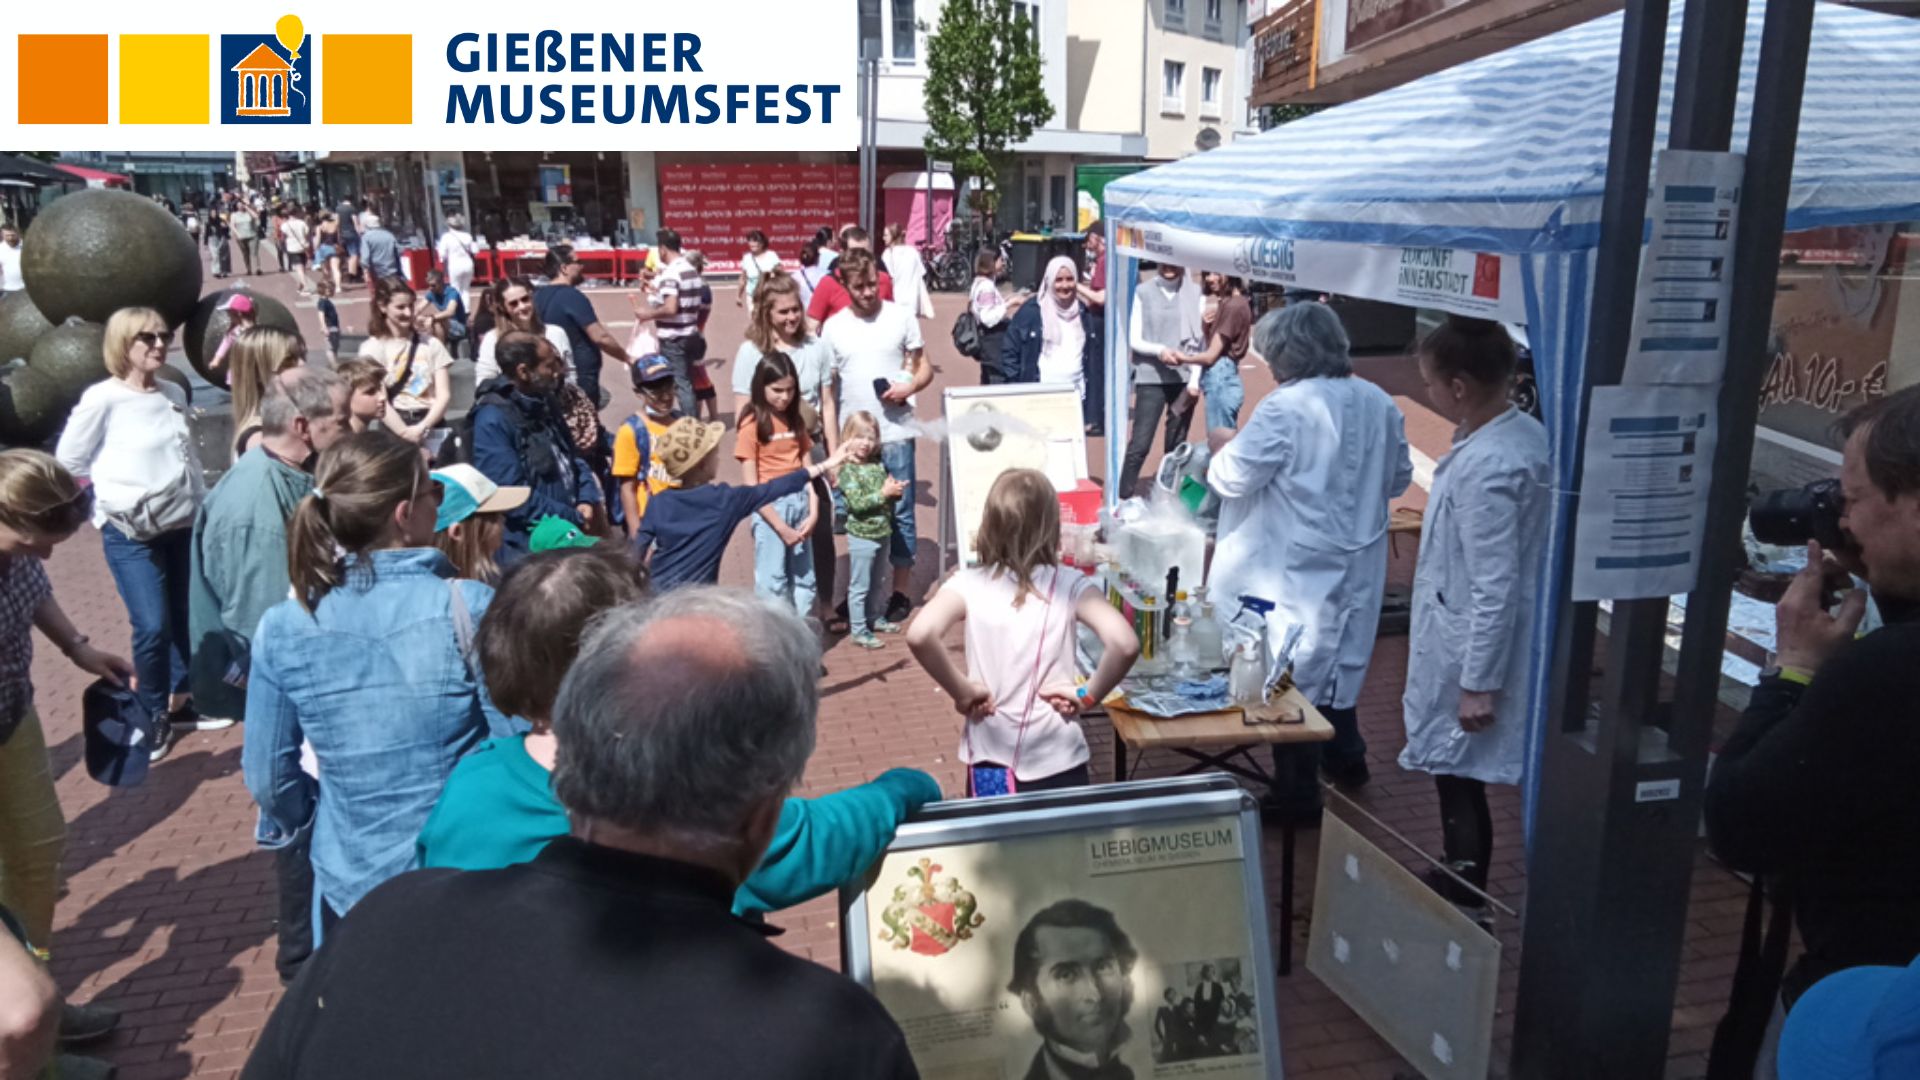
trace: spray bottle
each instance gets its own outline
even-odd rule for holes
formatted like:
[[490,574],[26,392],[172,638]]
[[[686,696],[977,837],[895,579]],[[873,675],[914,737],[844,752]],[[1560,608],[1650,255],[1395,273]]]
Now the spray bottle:
[[1230,655],[1228,693],[1231,702],[1244,708],[1258,708],[1266,703],[1270,659],[1269,634],[1267,616],[1275,607],[1274,602],[1250,595],[1241,597],[1241,608],[1224,630]]

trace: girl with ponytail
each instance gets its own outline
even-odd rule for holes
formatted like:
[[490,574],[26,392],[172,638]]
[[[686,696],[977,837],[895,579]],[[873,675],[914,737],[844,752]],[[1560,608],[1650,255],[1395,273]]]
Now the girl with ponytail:
[[[483,738],[511,732],[486,697],[473,655],[473,629],[493,597],[493,589],[476,581],[457,580],[452,565],[432,546],[439,494],[417,446],[379,430],[349,436],[323,453],[316,469],[314,491],[299,504],[289,525],[289,571],[293,595],[263,616],[253,646],[243,761],[246,783],[261,807],[260,840],[268,847],[285,846],[311,825],[311,858],[322,933],[373,887],[412,866],[414,841],[457,759]],[[301,770],[301,743],[310,743],[318,764],[319,780]]]

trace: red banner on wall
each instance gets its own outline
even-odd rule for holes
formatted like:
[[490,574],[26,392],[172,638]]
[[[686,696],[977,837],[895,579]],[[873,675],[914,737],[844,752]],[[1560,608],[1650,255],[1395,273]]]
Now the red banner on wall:
[[686,248],[703,252],[709,272],[736,272],[746,249],[745,234],[756,228],[767,234],[771,248],[789,268],[797,267],[801,247],[823,226],[836,231],[859,218],[859,173],[857,165],[717,164],[662,166],[659,176],[660,223],[678,231]]

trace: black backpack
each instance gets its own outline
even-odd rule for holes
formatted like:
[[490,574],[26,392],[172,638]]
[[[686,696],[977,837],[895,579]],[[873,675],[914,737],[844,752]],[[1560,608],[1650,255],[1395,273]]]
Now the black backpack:
[[953,345],[962,355],[984,363],[985,339],[984,331],[977,317],[970,308],[961,312],[954,322],[951,333]]

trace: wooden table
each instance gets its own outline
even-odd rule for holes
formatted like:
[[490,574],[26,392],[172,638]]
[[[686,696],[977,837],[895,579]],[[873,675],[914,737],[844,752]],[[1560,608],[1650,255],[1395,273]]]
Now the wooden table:
[[[1269,712],[1302,716],[1300,722],[1247,725],[1240,709],[1164,718],[1128,709],[1122,697],[1105,706],[1115,734],[1115,778],[1121,781],[1130,779],[1128,751],[1135,752],[1134,768],[1147,750],[1164,749],[1194,760],[1179,776],[1213,768],[1271,787],[1276,779],[1251,753],[1256,747],[1329,742],[1335,734],[1330,722],[1294,688],[1290,687],[1267,707]],[[1292,926],[1296,826],[1290,817],[1282,820],[1280,975],[1290,975],[1292,963]]]

